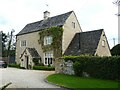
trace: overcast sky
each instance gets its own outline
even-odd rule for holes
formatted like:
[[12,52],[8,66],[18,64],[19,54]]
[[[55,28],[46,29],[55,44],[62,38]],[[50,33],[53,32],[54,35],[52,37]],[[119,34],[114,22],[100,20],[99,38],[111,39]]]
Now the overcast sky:
[[[117,45],[118,41],[118,17],[115,15],[118,11],[118,7],[116,6],[112,3],[114,0],[0,0],[0,30],[1,30],[6,33],[13,29],[15,30],[15,34],[16,34],[21,30],[23,29],[25,25],[32,22],[39,21],[43,19],[43,12],[46,10],[50,11],[50,16],[53,16],[68,12],[69,11],[73,10],[75,13],[77,17],[81,27],[83,31],[88,31],[100,29],[104,29],[105,32],[111,48],[112,46],[113,48],[113,38],[115,38],[115,42]],[[48,7],[45,5],[48,4]]]

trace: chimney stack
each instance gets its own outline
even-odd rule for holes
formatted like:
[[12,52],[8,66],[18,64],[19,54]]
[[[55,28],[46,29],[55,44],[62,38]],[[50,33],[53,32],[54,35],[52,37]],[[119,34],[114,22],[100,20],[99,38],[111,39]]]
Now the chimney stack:
[[50,15],[50,12],[46,11],[44,13],[44,19],[48,19]]

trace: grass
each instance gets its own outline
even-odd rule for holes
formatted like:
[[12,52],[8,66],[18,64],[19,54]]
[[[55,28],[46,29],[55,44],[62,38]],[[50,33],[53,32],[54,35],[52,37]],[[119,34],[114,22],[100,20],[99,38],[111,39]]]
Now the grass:
[[54,74],[52,75],[51,75],[46,78],[48,81],[59,85],[62,86],[69,88],[118,88],[118,82],[116,81],[108,80],[104,80],[91,78],[87,78],[74,76],[67,75],[61,74]]

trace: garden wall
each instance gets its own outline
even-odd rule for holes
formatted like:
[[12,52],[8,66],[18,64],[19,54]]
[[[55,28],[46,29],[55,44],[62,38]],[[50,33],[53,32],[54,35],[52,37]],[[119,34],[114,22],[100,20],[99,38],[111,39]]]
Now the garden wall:
[[120,57],[116,56],[118,57],[113,56],[115,57],[105,57],[89,56],[68,56],[66,57],[60,58],[55,60],[55,69],[56,73],[62,73],[71,75],[75,75],[74,74],[78,76],[87,76],[95,78],[106,79],[116,80],[120,80],[120,68],[119,70],[120,64]]

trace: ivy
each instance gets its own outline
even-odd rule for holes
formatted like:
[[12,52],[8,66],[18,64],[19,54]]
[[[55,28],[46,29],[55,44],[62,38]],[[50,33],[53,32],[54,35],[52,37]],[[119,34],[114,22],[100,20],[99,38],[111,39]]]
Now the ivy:
[[[39,33],[39,37],[40,37],[38,41],[40,42],[38,43],[42,45],[41,46],[43,50],[43,52],[52,51],[50,50],[54,51],[54,57],[61,57],[62,53],[62,42],[63,28],[61,27],[50,27],[52,28],[48,28],[40,31]],[[51,45],[44,45],[44,37],[47,36],[52,36],[52,38],[53,40]]]

